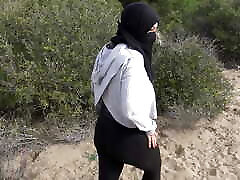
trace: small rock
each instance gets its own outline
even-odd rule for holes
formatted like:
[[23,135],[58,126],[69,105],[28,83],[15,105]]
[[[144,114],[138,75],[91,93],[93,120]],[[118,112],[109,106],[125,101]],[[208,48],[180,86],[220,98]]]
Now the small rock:
[[217,174],[217,170],[215,169],[209,169],[209,175],[212,176],[216,176]]
[[185,153],[184,149],[182,145],[176,145],[176,148],[175,153],[177,156],[181,156],[185,154]]

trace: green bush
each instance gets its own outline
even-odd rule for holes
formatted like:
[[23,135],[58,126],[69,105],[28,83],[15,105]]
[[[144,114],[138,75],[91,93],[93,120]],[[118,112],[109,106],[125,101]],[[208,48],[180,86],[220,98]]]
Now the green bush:
[[[30,0],[6,1],[0,0],[0,60],[0,111],[13,111],[20,115],[39,116],[61,115],[65,120],[68,116],[75,116],[86,117],[93,109],[93,101],[90,89],[90,76],[92,68],[96,55],[103,44],[107,42],[116,31],[116,24],[120,11],[120,4],[110,0],[106,1],[102,0],[79,1],[69,0],[54,0],[48,1]],[[229,85],[222,77],[220,68],[216,58],[212,53],[212,48],[206,49],[209,43],[199,43],[199,38],[189,38],[176,42],[169,42],[167,46],[163,47],[156,47],[154,63],[156,79],[155,84],[159,108],[164,110],[176,104],[183,104],[186,108],[191,107],[195,107],[199,111],[203,111],[207,113],[213,114],[223,108],[228,96]],[[182,19],[177,14],[176,19]]]
[[160,15],[161,28],[159,29],[162,31],[175,34],[194,34],[201,35],[201,37],[207,37],[215,41],[215,45],[217,46],[218,54],[221,59],[225,63],[232,62],[236,62],[240,64],[239,58],[240,54],[240,5],[239,0],[210,0],[184,0],[180,1],[176,0],[170,0],[166,1],[162,0],[146,0],[150,3],[157,9]]
[[30,0],[9,1],[1,0],[0,7],[0,54],[1,58],[0,69],[0,95],[1,105],[0,109],[6,111],[12,109],[23,115],[42,114],[46,116],[52,113],[57,114],[76,116],[80,116],[92,109],[92,98],[90,90],[90,76],[93,62],[97,53],[101,47],[116,31],[115,24],[119,12],[120,4],[113,1],[95,0],[85,1],[63,0],[52,0],[48,1]]
[[220,56],[226,63],[230,61],[231,62],[236,61],[240,63],[239,59],[240,53],[240,5],[239,0],[230,0],[232,1],[221,0],[205,1],[207,0],[199,2],[194,11],[186,13],[185,17],[186,21],[184,22],[184,26],[190,31],[192,31],[216,40],[216,44],[218,47]]
[[214,46],[207,40],[202,40],[196,36],[174,42],[169,40],[167,41],[164,46],[157,46],[155,50],[154,61],[154,70],[156,79],[154,83],[155,85],[159,109],[164,110],[172,106],[179,105],[183,105],[187,109],[192,109],[196,112],[205,115],[214,115],[223,109],[229,97],[231,88],[229,83],[223,77],[221,73],[221,65],[214,54]]

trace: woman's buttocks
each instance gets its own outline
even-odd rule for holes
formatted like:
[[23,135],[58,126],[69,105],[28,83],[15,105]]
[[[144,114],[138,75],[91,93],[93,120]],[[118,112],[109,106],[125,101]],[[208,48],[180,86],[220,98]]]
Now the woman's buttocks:
[[123,131],[127,132],[130,131],[128,132],[139,130],[136,128],[129,128],[125,126],[120,124],[120,123],[116,121],[108,110],[104,103],[103,103],[100,114],[98,118],[98,120],[97,125],[101,128],[105,130],[108,130],[108,132],[119,132],[117,131],[123,132]]
[[95,136],[98,136],[99,139],[101,139],[101,141],[105,141],[106,139],[110,140],[111,139],[115,139],[119,137],[119,136],[123,137],[125,135],[130,134],[135,132],[139,132],[140,131],[136,128],[129,128],[122,125],[115,120],[110,113],[104,104],[103,103],[96,125],[95,132]]

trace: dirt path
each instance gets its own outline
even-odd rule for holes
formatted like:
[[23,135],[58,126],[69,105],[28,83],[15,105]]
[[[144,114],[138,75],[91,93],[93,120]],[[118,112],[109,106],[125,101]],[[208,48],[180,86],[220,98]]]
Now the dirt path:
[[240,73],[232,71],[225,71],[226,76],[230,78],[235,86],[234,91],[234,98],[225,111],[213,120],[209,121],[202,119],[195,130],[180,131],[168,130],[165,132],[167,136],[161,143],[165,145],[162,149],[163,158],[163,178],[168,180],[173,179],[193,179],[200,180],[198,179],[215,180],[240,180],[240,105]]
[[[209,121],[206,119],[201,120],[193,130],[180,130],[166,129],[161,133],[165,136],[160,137],[160,145],[163,165],[162,168],[162,180],[240,180],[240,71],[227,70],[224,73],[232,82],[234,86],[234,97],[226,110],[213,120]],[[73,180],[77,179],[82,180],[97,180],[97,159],[95,150],[92,141],[86,141],[76,145],[67,145],[61,144],[50,146],[43,152],[39,154],[27,153],[15,160],[11,162],[14,166],[8,169],[8,175],[15,171],[18,167],[18,173],[25,177],[24,179],[49,180]],[[130,166],[125,166],[121,179],[126,180],[136,180],[141,179],[142,172]]]

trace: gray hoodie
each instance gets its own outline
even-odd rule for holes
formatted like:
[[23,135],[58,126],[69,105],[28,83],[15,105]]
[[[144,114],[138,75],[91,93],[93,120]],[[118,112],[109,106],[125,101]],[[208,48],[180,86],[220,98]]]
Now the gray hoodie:
[[153,86],[147,75],[144,65],[144,60],[142,54],[135,50],[130,49],[124,44],[119,44],[113,49],[108,49],[105,45],[99,53],[96,59],[92,73],[91,80],[91,85],[94,96],[94,104],[97,106],[101,98],[115,120],[121,124],[129,128],[137,128],[148,133],[154,133],[157,126],[155,120],[157,117],[155,94]]

